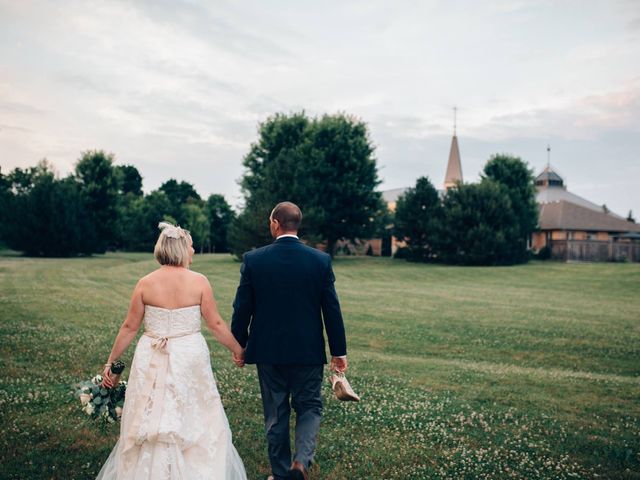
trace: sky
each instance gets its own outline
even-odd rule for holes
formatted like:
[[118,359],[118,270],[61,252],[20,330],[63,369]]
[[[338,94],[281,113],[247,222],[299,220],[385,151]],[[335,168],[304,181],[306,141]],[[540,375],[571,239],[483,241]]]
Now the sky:
[[453,106],[457,107],[457,132],[465,181],[476,181],[488,157],[499,152],[520,156],[537,174],[546,165],[548,144],[551,164],[564,178],[569,190],[619,214],[640,216],[640,2],[633,0],[344,1],[207,1],[153,0],[148,1],[0,0],[0,167],[3,173],[48,159],[63,177],[72,171],[83,150],[101,149],[114,153],[117,163],[137,166],[148,193],[170,178],[191,182],[202,196],[221,192],[234,207],[243,204],[238,181],[243,174],[242,159],[257,138],[258,124],[276,113],[306,111],[310,116],[346,112],[367,122],[379,168],[380,190],[413,186],[418,177],[427,175],[439,189],[443,184],[453,127]]

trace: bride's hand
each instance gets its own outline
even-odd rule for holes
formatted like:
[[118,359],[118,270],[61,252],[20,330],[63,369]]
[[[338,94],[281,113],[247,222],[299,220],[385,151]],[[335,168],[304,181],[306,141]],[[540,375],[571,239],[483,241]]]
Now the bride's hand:
[[241,349],[243,350],[239,353],[234,352],[232,355],[233,362],[240,368],[244,367],[245,363],[244,354],[244,349]]
[[113,386],[113,382],[111,376],[110,367],[106,366],[102,374],[103,379],[102,384],[102,386],[106,388],[110,388]]

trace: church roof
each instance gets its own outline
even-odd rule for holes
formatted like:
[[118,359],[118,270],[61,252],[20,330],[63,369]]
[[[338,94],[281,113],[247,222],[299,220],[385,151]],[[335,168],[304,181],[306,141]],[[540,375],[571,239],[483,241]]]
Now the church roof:
[[[538,204],[543,204],[563,201],[567,201],[598,212],[603,212],[603,207],[561,188],[541,188],[539,186],[536,196],[536,200]],[[622,218],[617,215],[613,214],[614,217]]]
[[462,171],[459,148],[458,145],[457,137],[454,133],[452,139],[448,163],[444,183],[445,189],[455,185],[457,183],[463,181]]
[[398,188],[382,191],[382,196],[383,200],[387,203],[392,202],[396,202],[398,198],[404,194],[408,189],[408,187],[401,187],[403,188]]
[[540,182],[547,181],[563,183],[563,178],[548,165],[535,179],[537,185]]
[[540,205],[539,225],[541,230],[574,230],[598,232],[640,232],[640,225],[628,221],[602,211],[597,211],[566,200],[561,200]]
[[[566,201],[592,210],[598,212],[604,212],[603,207],[575,194],[567,191],[563,178],[548,164],[541,173],[536,178],[535,182],[537,190],[536,200],[538,204],[543,204],[555,202]],[[624,219],[624,218],[609,211],[610,215],[619,219]]]

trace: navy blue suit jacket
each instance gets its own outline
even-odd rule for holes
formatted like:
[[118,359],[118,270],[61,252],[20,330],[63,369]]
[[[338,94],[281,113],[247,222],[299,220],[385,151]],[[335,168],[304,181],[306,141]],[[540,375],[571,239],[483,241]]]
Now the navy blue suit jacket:
[[344,326],[338,299],[334,286],[335,279],[329,255],[305,245],[295,237],[282,237],[270,245],[245,253],[241,270],[241,276],[235,299],[231,330],[241,346],[246,347],[245,360],[248,364],[257,363],[283,365],[319,365],[327,362],[323,325],[326,331],[332,356],[346,355],[346,342]]

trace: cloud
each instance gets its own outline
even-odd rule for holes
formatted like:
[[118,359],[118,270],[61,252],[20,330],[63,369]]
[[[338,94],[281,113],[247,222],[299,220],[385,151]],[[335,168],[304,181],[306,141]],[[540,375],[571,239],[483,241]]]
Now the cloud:
[[23,127],[11,125],[0,124],[0,134],[4,131],[12,131],[24,133],[32,133],[32,130]]
[[[81,150],[98,147],[114,152],[120,161],[137,165],[145,179],[145,189],[155,188],[169,176],[194,182],[203,195],[214,191],[237,196],[242,157],[256,138],[256,124],[277,112],[305,111],[312,116],[343,111],[369,122],[384,181],[392,186],[412,184],[419,174],[428,174],[439,184],[444,174],[453,126],[452,106],[459,105],[458,132],[465,176],[472,179],[490,154],[505,150],[544,164],[546,143],[552,140],[554,155],[584,159],[590,165],[615,148],[611,159],[624,177],[636,173],[629,159],[637,157],[640,122],[640,71],[638,66],[636,32],[640,31],[637,2],[604,7],[587,2],[576,17],[576,3],[559,3],[548,0],[493,0],[487,3],[389,2],[267,3],[251,0],[244,2],[194,2],[186,0],[111,1],[62,0],[36,4],[0,1],[0,125],[0,148],[4,167],[30,165],[44,156],[68,169]],[[566,171],[585,170],[581,185],[589,182],[585,165],[570,164]]]
[[640,17],[630,20],[626,27],[627,29],[628,30],[632,32],[636,32],[640,31]]
[[12,114],[16,114],[37,115],[42,114],[47,112],[39,108],[32,105],[20,102],[14,101],[0,101],[0,112],[4,112]]
[[472,134],[480,137],[501,139],[519,137],[544,137],[557,136],[578,139],[587,139],[599,135],[608,130],[621,130],[640,133],[640,85],[636,84],[618,90],[588,95],[561,102],[556,106],[549,106],[537,108],[528,108],[490,115],[485,122],[478,122],[465,128]]

